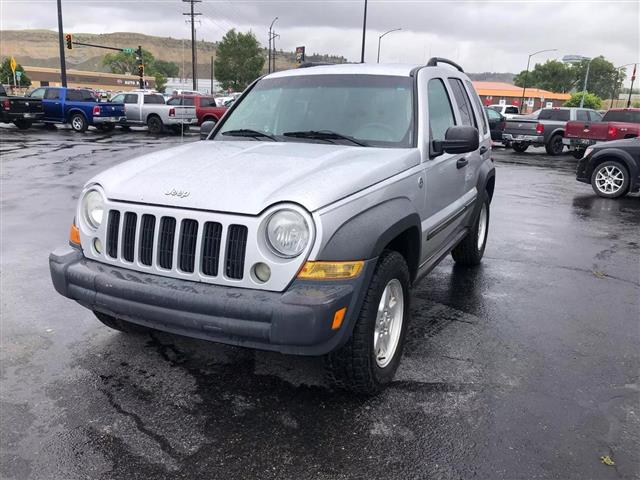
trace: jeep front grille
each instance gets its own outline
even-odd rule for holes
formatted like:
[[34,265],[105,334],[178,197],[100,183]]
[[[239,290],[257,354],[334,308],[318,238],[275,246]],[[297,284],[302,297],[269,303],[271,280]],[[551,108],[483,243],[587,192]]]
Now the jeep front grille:
[[[161,269],[183,273],[193,273],[197,270],[206,277],[217,277],[219,273],[221,248],[223,233],[223,224],[216,222],[200,222],[194,219],[184,218],[179,222],[173,216],[162,216],[158,219],[155,215],[143,213],[140,217],[135,213],[110,210],[106,230],[106,253],[112,260],[123,260],[127,263],[138,263],[144,266],[153,267],[155,258],[155,265]],[[245,261],[248,233],[246,225],[230,224],[226,231],[224,271],[226,277],[235,280],[242,280],[244,276]]]

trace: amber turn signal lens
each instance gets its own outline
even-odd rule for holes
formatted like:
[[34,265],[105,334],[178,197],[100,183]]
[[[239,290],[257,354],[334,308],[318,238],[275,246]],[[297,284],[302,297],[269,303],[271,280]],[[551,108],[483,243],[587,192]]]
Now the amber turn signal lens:
[[73,243],[79,245],[81,244],[79,228],[74,224],[72,224],[70,231],[69,239],[71,243]]
[[340,328],[344,319],[346,312],[347,308],[343,307],[335,312],[332,324],[332,330],[336,330]]
[[349,279],[357,277],[362,270],[365,261],[339,262],[335,262],[307,261],[299,273],[297,278],[311,280],[328,280]]

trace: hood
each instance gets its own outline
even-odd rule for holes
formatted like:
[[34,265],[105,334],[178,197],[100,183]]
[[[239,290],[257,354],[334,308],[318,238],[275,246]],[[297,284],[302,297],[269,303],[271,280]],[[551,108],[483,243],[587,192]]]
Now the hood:
[[115,200],[253,215],[278,202],[296,202],[311,212],[419,164],[420,158],[417,149],[392,149],[294,142],[218,141],[199,141],[161,151],[150,153],[107,170],[92,179],[90,183],[100,183],[109,199]]

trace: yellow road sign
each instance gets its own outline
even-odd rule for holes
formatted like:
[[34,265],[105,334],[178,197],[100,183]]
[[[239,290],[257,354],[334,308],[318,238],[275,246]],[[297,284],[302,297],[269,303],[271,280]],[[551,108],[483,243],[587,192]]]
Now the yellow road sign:
[[17,65],[17,63],[14,57],[11,57],[10,62],[10,67],[13,73],[15,73]]

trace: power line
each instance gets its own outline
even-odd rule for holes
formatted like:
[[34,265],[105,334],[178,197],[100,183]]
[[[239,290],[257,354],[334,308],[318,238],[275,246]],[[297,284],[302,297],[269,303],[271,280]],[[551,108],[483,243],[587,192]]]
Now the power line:
[[201,3],[202,0],[181,0],[185,3],[190,3],[190,13],[183,13],[183,15],[190,15],[191,31],[192,53],[192,79],[193,91],[197,90],[197,64],[196,43],[196,39],[195,24],[194,17],[202,14],[194,11],[194,3]]

